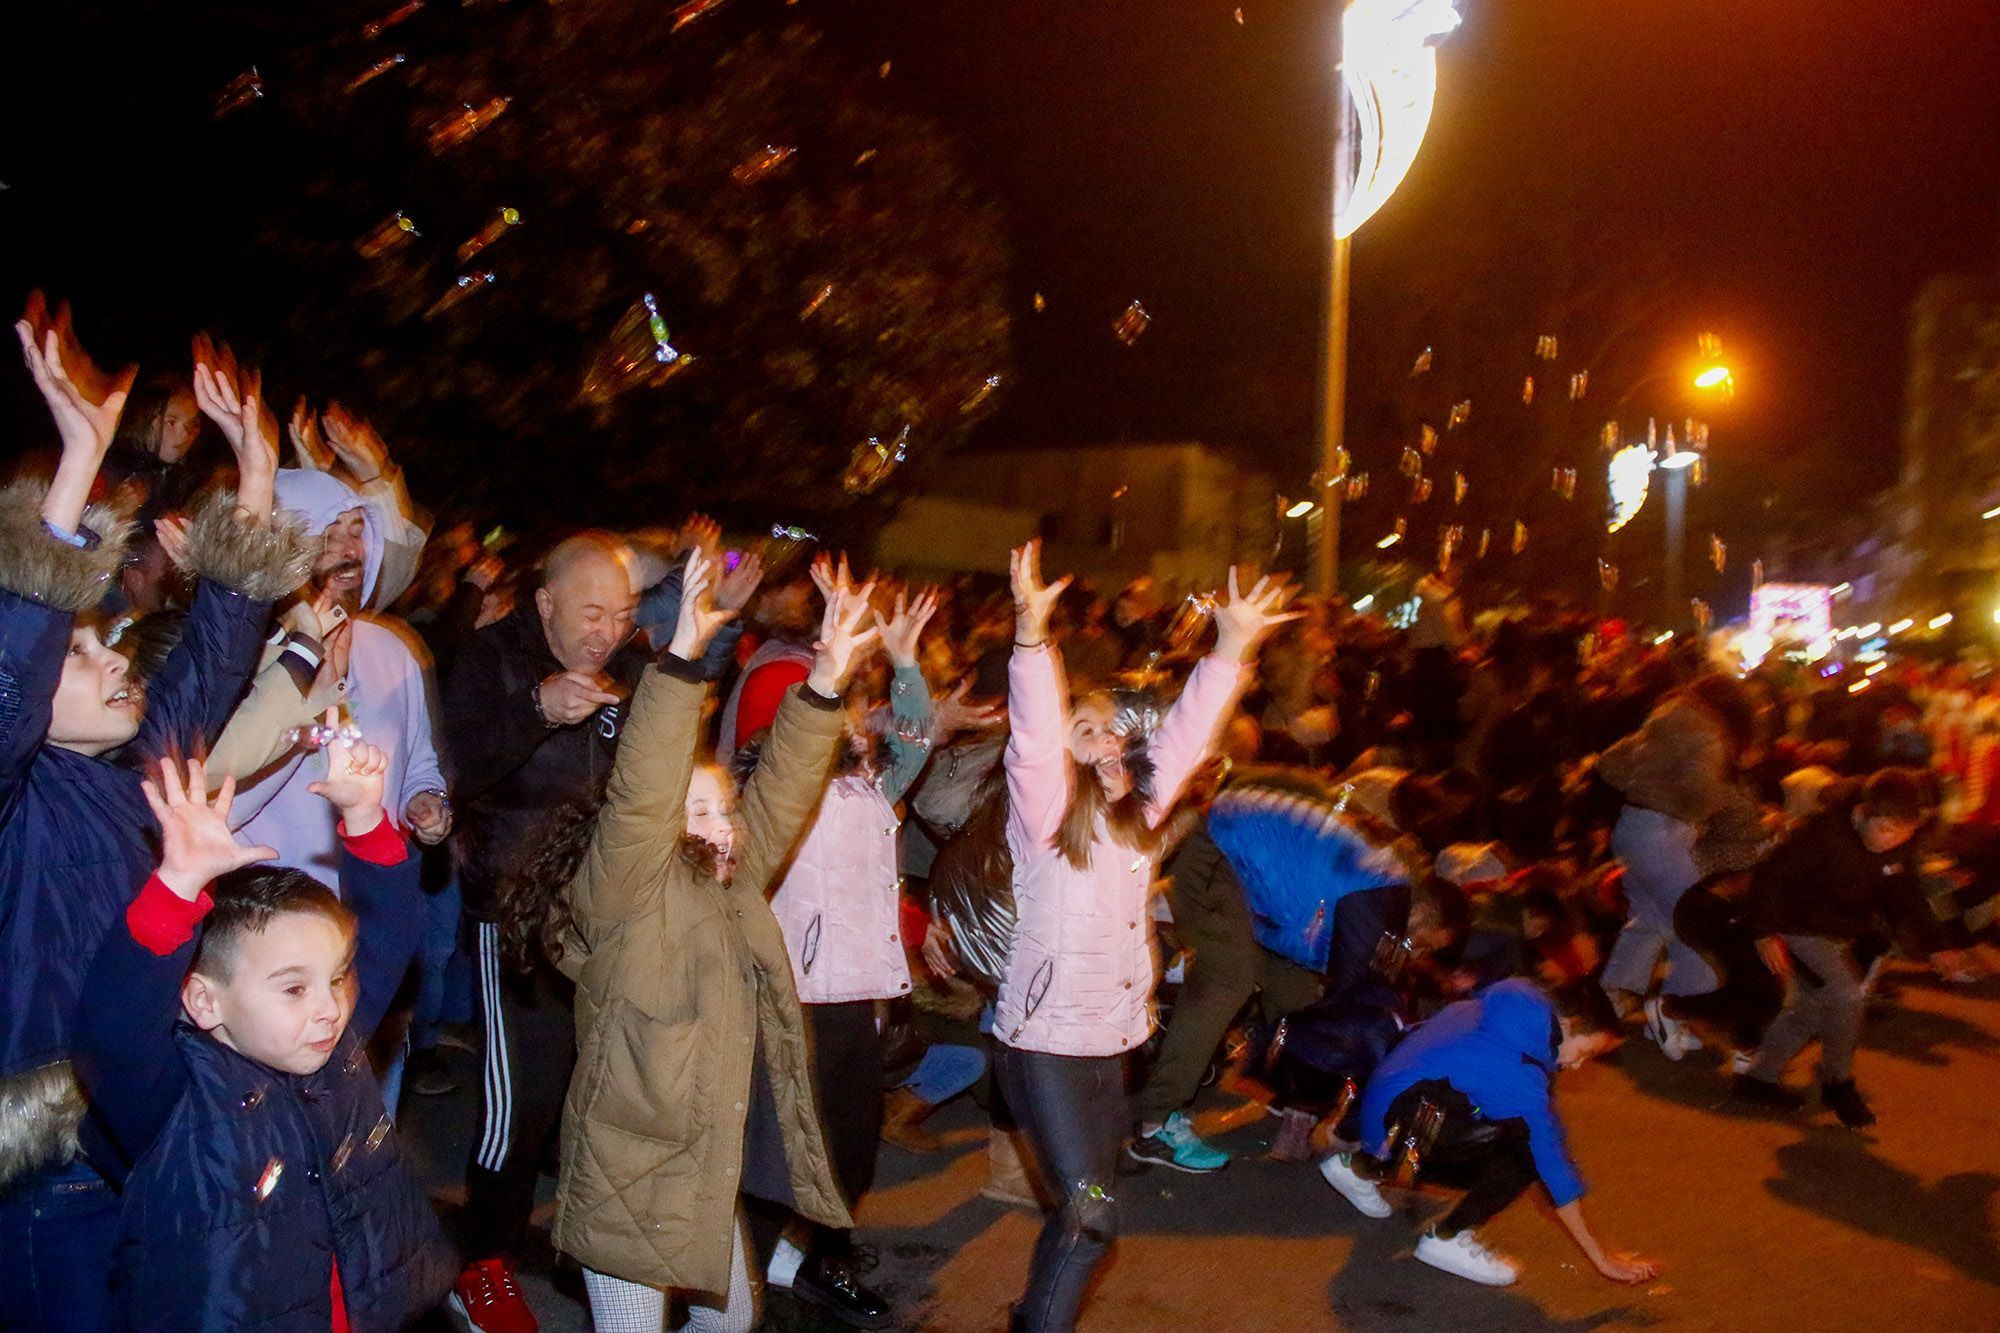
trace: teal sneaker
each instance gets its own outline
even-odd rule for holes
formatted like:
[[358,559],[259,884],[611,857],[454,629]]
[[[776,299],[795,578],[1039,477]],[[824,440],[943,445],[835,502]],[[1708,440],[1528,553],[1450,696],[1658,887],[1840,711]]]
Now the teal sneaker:
[[1183,1112],[1172,1113],[1160,1129],[1151,1134],[1135,1135],[1126,1148],[1128,1156],[1139,1162],[1166,1166],[1172,1169],[1193,1174],[1213,1173],[1226,1167],[1231,1160],[1230,1155],[1209,1144],[1199,1136]]

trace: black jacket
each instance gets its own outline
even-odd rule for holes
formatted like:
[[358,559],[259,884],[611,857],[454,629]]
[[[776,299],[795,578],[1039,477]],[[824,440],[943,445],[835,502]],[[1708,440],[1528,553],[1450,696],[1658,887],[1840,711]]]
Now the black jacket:
[[1922,891],[1915,864],[1917,839],[1887,853],[1870,853],[1854,825],[1859,789],[1851,786],[1800,827],[1757,867],[1749,897],[1749,924],[1757,937],[1781,934],[1807,935],[1853,941],[1881,933],[1882,923],[1909,934],[1927,951],[1933,947],[1936,925]]
[[[549,729],[539,719],[531,695],[542,680],[564,669],[550,650],[533,598],[524,597],[516,612],[476,633],[461,651],[444,686],[442,740],[454,798],[465,908],[478,919],[491,920],[501,878],[556,810],[599,796],[610,775],[626,710],[624,704],[609,704],[581,723]],[[635,689],[648,658],[643,641],[636,639],[614,653],[603,670],[627,695]]]

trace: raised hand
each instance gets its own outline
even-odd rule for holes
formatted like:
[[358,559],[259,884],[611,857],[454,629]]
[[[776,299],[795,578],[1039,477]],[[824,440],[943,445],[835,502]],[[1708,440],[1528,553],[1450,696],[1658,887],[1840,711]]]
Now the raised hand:
[[[824,697],[837,696],[866,652],[879,638],[879,629],[867,623],[874,615],[870,600],[874,590],[872,582],[857,588],[841,586],[836,582],[825,609],[814,663],[807,686]],[[843,556],[839,568],[839,578],[846,577],[846,562]]]
[[306,399],[302,396],[297,402],[288,425],[288,434],[292,445],[296,466],[302,470],[317,471],[330,471],[336,459],[335,453],[322,434],[318,415],[310,411]]
[[738,612],[746,606],[762,581],[764,570],[762,553],[758,549],[746,552],[734,569],[724,573],[716,585],[715,602],[718,607]]
[[270,517],[279,452],[279,432],[276,419],[263,401],[260,372],[241,370],[228,346],[213,344],[206,334],[197,334],[193,341],[194,362],[193,388],[197,403],[204,414],[215,423],[234,453],[239,471],[238,508],[253,521],[262,522]]
[[1296,594],[1296,588],[1279,579],[1260,577],[1247,596],[1239,592],[1237,572],[1233,566],[1228,575],[1227,599],[1216,602],[1214,614],[1217,631],[1216,654],[1238,663],[1250,660],[1263,639],[1278,625],[1302,617],[1302,612],[1285,613],[1284,609]]
[[1005,709],[996,705],[973,705],[966,701],[971,685],[969,678],[943,698],[934,701],[933,711],[935,732],[940,743],[950,736],[968,731],[984,730],[1005,720]]
[[721,527],[714,519],[705,515],[697,514],[687,519],[680,528],[677,539],[681,551],[701,550],[713,562],[720,549]]
[[1047,639],[1049,622],[1059,598],[1072,581],[1068,575],[1049,585],[1043,583],[1040,566],[1041,542],[1036,539],[1010,553],[1010,577],[1016,614],[1016,646],[1021,647],[1038,647]]
[[189,541],[189,521],[183,517],[170,515],[156,520],[154,526],[155,535],[170,563],[184,573],[192,571]]
[[385,443],[368,421],[336,402],[330,403],[323,417],[323,426],[334,453],[347,469],[357,486],[366,485],[378,479],[389,466],[389,454]]
[[847,558],[844,553],[839,556],[837,566],[833,557],[823,551],[814,560],[810,568],[811,578],[823,598],[830,606],[837,595],[852,590],[853,584]]
[[31,292],[22,317],[15,326],[29,372],[55,420],[62,442],[62,456],[42,512],[45,521],[72,533],[80,526],[88,496],[113,437],[138,367],[129,366],[113,377],[102,374],[74,338],[66,305],[51,318],[41,292]]
[[908,601],[907,594],[899,590],[896,596],[893,616],[885,619],[878,610],[874,617],[882,644],[893,666],[901,669],[918,665],[918,646],[922,632],[937,610],[939,601],[935,590],[927,590],[913,602]]
[[234,777],[226,777],[212,800],[206,796],[206,777],[200,760],[187,761],[184,780],[180,766],[172,760],[161,763],[156,777],[142,781],[143,793],[161,827],[163,851],[157,877],[180,898],[192,903],[216,877],[254,863],[276,859],[277,850],[264,846],[244,846],[236,842],[227,823],[235,789]]
[[707,554],[698,546],[689,551],[683,577],[678,617],[675,630],[667,649],[668,653],[685,661],[695,661],[700,657],[717,631],[738,613],[735,608],[719,608],[709,594],[714,566]]
[[[323,751],[327,764],[327,777],[309,785],[307,790],[324,798],[339,812],[348,836],[357,836],[372,830],[384,815],[382,800],[388,765],[387,756],[382,750],[364,741],[335,738]],[[324,719],[329,729],[338,725],[338,710],[329,708]]]

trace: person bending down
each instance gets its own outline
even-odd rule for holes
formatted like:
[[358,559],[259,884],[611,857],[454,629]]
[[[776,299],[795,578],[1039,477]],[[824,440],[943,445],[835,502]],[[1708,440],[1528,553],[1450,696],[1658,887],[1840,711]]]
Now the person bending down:
[[1516,979],[1498,983],[1476,998],[1455,1003],[1412,1032],[1379,1066],[1363,1093],[1361,1108],[1364,1153],[1330,1155],[1320,1166],[1325,1179],[1365,1217],[1387,1218],[1393,1210],[1379,1188],[1403,1134],[1410,1132],[1425,1101],[1439,1109],[1443,1118],[1422,1162],[1454,1165],[1471,1179],[1470,1188],[1448,1214],[1418,1241],[1414,1257],[1430,1266],[1489,1286],[1511,1285],[1520,1275],[1519,1265],[1481,1245],[1473,1232],[1540,1180],[1565,1230],[1600,1274],[1613,1281],[1632,1283],[1655,1277],[1658,1265],[1632,1255],[1609,1252],[1599,1242],[1581,1211],[1582,1185],[1551,1097],[1555,1071],[1573,1067],[1600,1050],[1609,1038],[1558,1012],[1550,997],[1532,982]]

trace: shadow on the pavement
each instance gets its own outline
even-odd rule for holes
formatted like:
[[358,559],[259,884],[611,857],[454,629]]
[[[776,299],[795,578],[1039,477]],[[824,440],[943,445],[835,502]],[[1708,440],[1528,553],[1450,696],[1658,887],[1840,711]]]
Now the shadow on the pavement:
[[2000,1251],[1990,1221],[1993,1196],[2000,1187],[2000,1177],[1988,1172],[1965,1172],[1942,1178],[1935,1186],[1925,1187],[1917,1177],[1874,1155],[1865,1139],[1842,1130],[1822,1129],[1776,1151],[1780,1175],[1766,1183],[1773,1197],[1860,1231],[1935,1255],[1970,1278],[2000,1286]]
[[2000,1038],[1976,1024],[1957,1017],[1899,1005],[1880,1015],[1872,1014],[1864,1028],[1861,1043],[1864,1048],[1900,1059],[1936,1067],[1948,1066],[1952,1059],[1945,1046],[1978,1052],[2000,1051]]
[[1574,1319],[1558,1321],[1529,1297],[1507,1289],[1487,1287],[1439,1272],[1417,1262],[1410,1253],[1417,1233],[1399,1219],[1362,1228],[1345,1263],[1328,1285],[1328,1308],[1343,1328],[1357,1330],[1427,1328],[1477,1329],[1484,1333],[1509,1333],[1513,1330],[1562,1333],[1581,1333],[1605,1327],[1644,1328],[1662,1323],[1662,1317],[1629,1302]]

